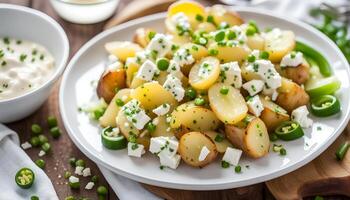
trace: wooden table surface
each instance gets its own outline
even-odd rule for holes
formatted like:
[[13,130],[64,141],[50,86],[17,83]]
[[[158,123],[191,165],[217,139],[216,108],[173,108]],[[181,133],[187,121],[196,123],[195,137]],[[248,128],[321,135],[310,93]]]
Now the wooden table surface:
[[[77,190],[71,190],[63,176],[66,170],[75,171],[69,166],[68,159],[71,157],[81,158],[87,162],[87,166],[92,169],[92,173],[100,177],[99,185],[104,185],[109,187],[109,191],[108,199],[113,200],[118,198],[109,186],[96,165],[83,154],[72,142],[64,129],[59,113],[58,102],[58,91],[59,83],[55,83],[57,84],[51,92],[51,95],[42,107],[32,115],[20,121],[13,123],[7,125],[18,133],[22,142],[27,141],[30,136],[30,128],[33,123],[37,123],[42,125],[47,134],[46,120],[48,116],[56,116],[59,120],[59,125],[62,131],[62,136],[57,140],[52,140],[49,136],[53,151],[42,158],[46,161],[46,166],[45,171],[51,180],[60,199],[63,199],[69,195],[73,195],[77,197],[87,197],[90,199],[97,199],[96,190],[87,190],[83,189]],[[105,22],[91,25],[79,25],[70,23],[63,20],[55,13],[48,0],[0,0],[0,3],[8,3],[26,6],[45,12],[59,22],[66,32],[69,38],[71,51],[70,50],[70,57],[87,41],[94,36],[102,31]],[[260,183],[255,185],[232,190],[232,195],[226,191],[197,192],[194,197],[201,199],[260,199],[274,199],[264,184]],[[32,148],[26,151],[33,160],[39,159],[38,155],[39,149]],[[131,0],[121,0],[117,10],[121,10]],[[169,197],[169,199],[189,199],[179,193],[176,197]],[[89,180],[88,178],[81,178],[81,188],[83,188]],[[215,1],[210,1],[205,4],[215,3]],[[168,192],[164,189],[164,195]],[[147,187],[151,190],[155,188]]]

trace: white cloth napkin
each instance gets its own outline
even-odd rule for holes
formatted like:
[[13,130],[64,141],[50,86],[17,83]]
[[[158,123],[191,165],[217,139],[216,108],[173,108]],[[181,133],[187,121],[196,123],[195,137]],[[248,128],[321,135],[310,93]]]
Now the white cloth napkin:
[[[310,8],[316,7],[322,2],[327,2],[331,4],[340,4],[346,2],[343,0],[327,0],[323,1],[319,0],[308,1],[302,0],[274,0],[262,1],[260,0],[261,4],[259,1],[255,1],[254,6],[261,9],[267,9],[269,13],[273,12],[277,14],[300,19],[304,21],[309,22],[313,21],[309,16],[309,12]],[[100,170],[104,175],[110,185],[118,196],[120,200],[140,199],[151,200],[159,200],[160,198],[151,193],[145,189],[137,182],[126,178],[116,174],[105,168],[103,166],[99,165]]]
[[[58,198],[51,182],[43,170],[36,166],[36,165],[19,146],[20,141],[17,134],[13,131],[9,129],[4,125],[0,124],[0,191],[0,200],[23,200],[21,199],[29,200],[31,196],[36,195],[41,199],[50,200],[58,200]],[[15,175],[19,169],[25,167],[32,169],[35,174],[35,181],[31,188],[27,189],[22,189],[18,187],[15,181]]]

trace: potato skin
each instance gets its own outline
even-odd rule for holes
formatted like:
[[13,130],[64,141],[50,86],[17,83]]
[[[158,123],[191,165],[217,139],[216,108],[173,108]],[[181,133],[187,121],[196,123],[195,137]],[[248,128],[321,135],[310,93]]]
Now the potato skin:
[[296,67],[286,67],[282,68],[278,65],[275,65],[276,70],[283,76],[291,80],[300,85],[305,83],[309,78],[309,74],[310,68],[309,64],[304,60],[304,62]]
[[244,22],[242,18],[235,12],[222,5],[215,5],[209,8],[209,15],[212,15],[214,18],[214,22],[218,25],[220,25],[220,23],[225,22],[229,24],[230,26],[239,25],[243,24]]
[[216,131],[207,131],[203,133],[208,136],[214,143],[216,146],[216,150],[217,148],[218,153],[225,153],[225,152],[228,146],[229,147],[233,147],[233,145],[225,138],[221,141],[220,142],[216,141],[215,140],[215,139],[217,135],[222,135],[224,138],[223,134],[215,132]]
[[134,36],[133,37],[133,42],[134,42],[144,48],[147,46],[150,40],[148,36],[150,32],[156,32],[153,29],[149,28],[138,28],[135,32]]
[[282,79],[282,85],[278,90],[279,94],[277,98],[276,103],[285,109],[290,113],[295,109],[301,106],[305,105],[309,103],[309,96],[302,87],[290,80],[283,78]]
[[265,124],[269,132],[269,133],[273,133],[274,131],[282,122],[287,121],[290,119],[290,118],[286,111],[282,108],[276,104],[270,101],[266,100],[265,99],[264,97],[260,97],[262,103],[264,107],[264,109],[261,114],[260,117],[262,121],[264,121]]
[[97,93],[98,97],[102,98],[108,103],[111,101],[116,93],[116,88],[121,89],[126,87],[126,73],[124,69],[120,69],[112,70],[106,69],[104,72],[101,76],[98,82],[97,91]]
[[[185,134],[184,134],[181,138],[179,142],[179,147],[178,151],[183,161],[187,164],[194,167],[203,167],[214,161],[218,153],[215,145],[209,137],[199,132],[190,132]],[[205,146],[211,151],[203,161],[199,161],[198,159],[201,151],[204,146]]]
[[233,125],[225,125],[225,133],[228,140],[236,147],[243,150],[247,155],[253,158],[259,158],[264,156],[268,154],[269,149],[270,145],[270,141],[266,127],[263,121],[259,118],[255,118],[251,120],[246,128],[239,128]]

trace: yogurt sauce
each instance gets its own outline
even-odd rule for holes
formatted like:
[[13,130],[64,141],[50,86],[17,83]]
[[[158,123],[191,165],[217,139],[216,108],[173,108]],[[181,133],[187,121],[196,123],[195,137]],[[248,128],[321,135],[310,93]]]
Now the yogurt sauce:
[[54,58],[47,49],[40,45],[29,41],[19,40],[6,37],[0,39],[0,100],[8,99],[22,95],[37,88],[45,83],[50,78],[54,71]]

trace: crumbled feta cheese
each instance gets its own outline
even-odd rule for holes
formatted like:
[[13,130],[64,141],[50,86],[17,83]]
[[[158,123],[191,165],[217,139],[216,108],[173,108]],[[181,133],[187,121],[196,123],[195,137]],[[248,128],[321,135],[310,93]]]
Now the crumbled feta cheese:
[[247,102],[249,112],[250,112],[256,116],[257,117],[258,117],[262,114],[261,113],[264,109],[263,105],[258,95],[255,96],[250,98],[249,98]]
[[130,125],[127,121],[126,123],[125,121],[124,126],[126,128],[130,127]]
[[178,147],[179,144],[177,140],[174,140],[168,137],[161,136],[159,137],[152,137],[150,141],[150,144],[149,151],[154,154],[161,155],[159,154],[164,154],[168,156],[173,156],[177,153]]
[[242,151],[240,149],[230,148],[232,147],[227,147],[227,148],[224,155],[222,160],[228,162],[230,164],[235,166],[238,165],[240,158],[242,154]]
[[94,186],[95,185],[94,182],[88,182],[86,186],[85,187],[86,190],[91,190]]
[[123,95],[121,99],[124,103],[128,98],[128,96],[127,95]]
[[171,92],[174,97],[177,101],[181,101],[184,97],[185,91],[183,87],[182,86],[182,82],[177,78],[171,74],[170,73],[167,77],[166,81],[164,82],[163,86],[167,91]]
[[205,62],[201,63],[201,64],[198,71],[198,76],[201,78],[205,79],[209,77],[212,71],[213,67],[211,64],[211,63],[208,62]]
[[76,166],[75,170],[75,174],[79,175],[83,175],[83,173],[84,167],[80,166]]
[[178,12],[178,13],[174,15],[171,17],[171,21],[175,24],[178,32],[178,35],[182,36],[183,35],[188,35],[191,28],[191,25],[187,16],[182,12]]
[[152,62],[148,60],[146,60],[141,66],[136,75],[136,77],[142,80],[148,81],[152,81],[153,77],[157,74],[159,74],[159,71],[156,65]]
[[271,96],[272,101],[276,101],[279,94],[277,91],[278,90],[274,90],[272,94],[272,98]]
[[167,116],[166,121],[168,123],[172,122],[171,121],[171,116]]
[[69,182],[72,183],[78,183],[79,182],[79,178],[78,178],[74,176],[70,176],[69,178]]
[[46,152],[42,150],[40,150],[40,152],[38,154],[39,157],[41,157],[47,154],[46,153]]
[[205,146],[203,147],[202,148],[200,154],[198,158],[199,161],[201,161],[205,160],[207,156],[210,152],[210,150]]
[[163,104],[158,107],[154,109],[153,108],[153,113],[154,113],[158,116],[162,116],[168,113],[170,109],[170,105],[165,103],[166,104]]
[[25,150],[31,148],[32,146],[29,142],[25,142],[21,144],[21,147]]
[[125,62],[125,68],[128,68],[128,66],[136,63],[137,65],[138,63],[137,62],[137,58],[135,57],[128,57]]
[[174,62],[178,63],[181,67],[187,65],[189,65],[195,62],[195,60],[189,50],[190,49],[183,48],[181,48],[175,52],[173,58]]
[[280,75],[275,69],[273,64],[268,60],[257,60],[253,63],[249,63],[246,69],[251,72],[257,74],[265,83],[265,87],[266,85],[267,89],[276,89],[281,86],[282,82],[282,79]]
[[181,156],[177,154],[173,156],[169,156],[161,154],[162,155],[159,155],[161,165],[167,167],[168,167],[172,169],[176,169],[178,166],[180,162],[181,158]]
[[143,128],[147,122],[149,122],[151,119],[145,112],[144,110],[140,108],[140,103],[138,100],[134,99],[130,101],[123,106],[122,109],[128,121],[130,122],[139,130],[143,129]]
[[82,175],[85,177],[91,176],[91,169],[90,168],[86,168],[82,171]]
[[171,60],[170,60],[168,69],[167,70],[168,73],[172,73],[180,71],[180,67],[179,63],[175,62],[177,61]]
[[219,79],[221,83],[224,83],[232,86],[238,89],[242,86],[242,81],[241,70],[238,64],[238,62],[228,62],[230,63],[221,64],[220,66],[221,70]]
[[139,157],[140,157],[145,153],[144,146],[141,144],[133,143],[129,142],[128,145],[128,156]]
[[264,82],[260,80],[253,80],[249,81],[243,84],[243,88],[248,91],[250,96],[253,96],[257,94],[263,90],[264,86]]
[[309,112],[306,106],[304,105],[305,106],[301,106],[296,109],[292,111],[291,116],[292,120],[293,120],[299,123],[302,128],[308,128],[312,126],[313,122],[313,120],[309,118],[308,117]]
[[150,55],[150,51],[146,50],[144,51],[142,51],[136,52],[135,57],[136,55],[136,61],[139,65],[143,64],[146,60],[152,59]]
[[171,51],[171,48],[172,44],[169,37],[163,34],[157,33],[151,40],[147,46],[146,49],[150,51],[158,57],[164,57],[167,53]]
[[257,59],[260,57],[260,51],[258,50],[254,50],[249,54],[252,55]]
[[169,126],[166,130],[166,132],[170,132],[171,130],[171,128]]
[[235,40],[245,42],[247,41],[247,37],[244,29],[244,26],[236,26],[238,25],[234,26],[230,29],[234,32],[235,32],[236,36]]
[[280,64],[281,67],[296,67],[303,63],[303,54],[300,52],[292,52],[288,54],[283,57]]

